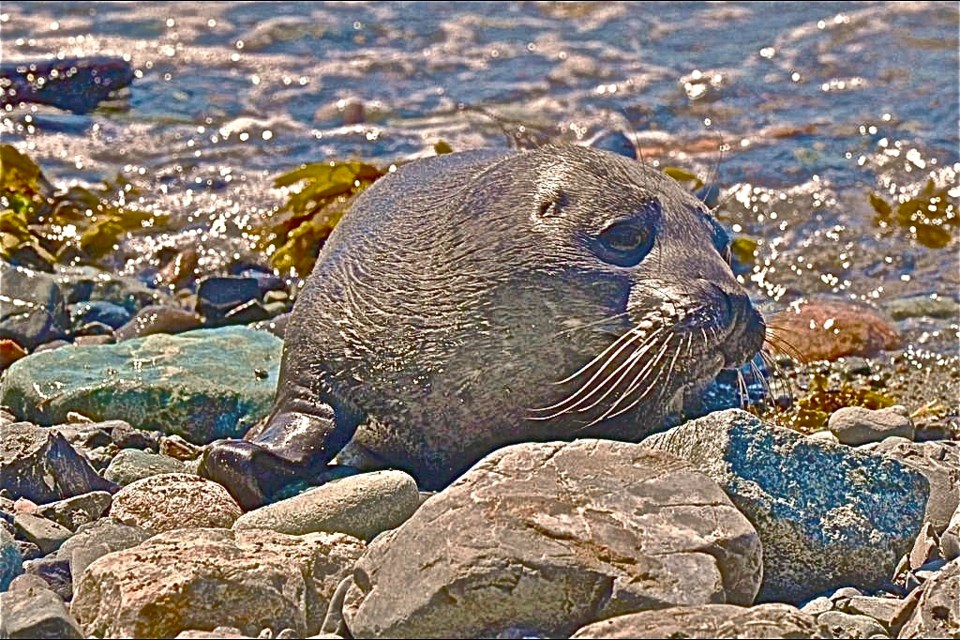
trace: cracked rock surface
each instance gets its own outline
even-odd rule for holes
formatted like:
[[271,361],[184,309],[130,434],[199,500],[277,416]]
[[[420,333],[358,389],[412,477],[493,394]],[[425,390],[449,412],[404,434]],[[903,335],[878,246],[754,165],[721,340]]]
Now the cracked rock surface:
[[646,609],[713,603],[751,604],[760,585],[761,550],[757,534],[714,481],[672,456],[627,443],[599,440],[582,440],[572,443],[529,443],[503,448],[484,458],[450,487],[429,499],[404,525],[375,539],[356,567],[343,611],[347,626],[354,637],[466,637],[525,634],[565,636],[589,622]]

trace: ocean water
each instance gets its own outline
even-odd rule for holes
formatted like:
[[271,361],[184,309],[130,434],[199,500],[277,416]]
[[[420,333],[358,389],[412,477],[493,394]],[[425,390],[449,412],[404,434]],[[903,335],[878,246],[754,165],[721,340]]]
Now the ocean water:
[[[910,296],[957,297],[960,286],[958,259],[958,34],[960,15],[957,3],[804,2],[630,3],[456,2],[119,3],[7,1],[0,9],[0,42],[4,62],[79,55],[117,55],[130,60],[138,76],[121,97],[85,116],[36,105],[9,106],[2,115],[1,138],[34,158],[57,185],[94,184],[120,175],[137,187],[137,207],[171,216],[168,227],[126,237],[106,266],[149,280],[164,249],[195,246],[207,273],[221,272],[233,259],[258,260],[246,237],[261,222],[289,195],[273,186],[274,177],[305,162],[360,159],[383,166],[431,154],[440,140],[457,150],[485,146],[506,147],[520,130],[530,138],[586,144],[607,135],[639,146],[645,162],[686,169],[711,186],[718,218],[757,251],[740,278],[758,300],[771,306],[821,294],[883,305]],[[878,224],[871,193],[895,207],[928,189],[945,190],[946,216],[931,222],[950,238],[945,246],[930,247],[911,225]],[[956,320],[942,327],[955,345]]]

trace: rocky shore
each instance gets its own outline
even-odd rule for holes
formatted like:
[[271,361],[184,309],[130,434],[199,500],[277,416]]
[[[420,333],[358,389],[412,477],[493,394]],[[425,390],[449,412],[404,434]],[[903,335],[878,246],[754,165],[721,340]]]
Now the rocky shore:
[[32,301],[21,313],[4,315],[2,329],[33,353],[9,363],[0,384],[0,584],[3,637],[665,637],[943,637],[960,635],[960,447],[951,423],[918,425],[904,407],[837,409],[824,429],[806,436],[735,409],[715,412],[634,444],[599,440],[518,444],[491,453],[447,489],[434,494],[419,493],[414,479],[397,469],[349,476],[244,514],[225,487],[195,475],[201,448],[216,438],[237,437],[269,411],[280,362],[282,322],[217,327],[234,307],[264,303],[254,278],[247,297],[195,316],[196,329],[173,334],[163,320],[180,311],[155,293],[120,279],[55,277],[5,265],[4,288]]

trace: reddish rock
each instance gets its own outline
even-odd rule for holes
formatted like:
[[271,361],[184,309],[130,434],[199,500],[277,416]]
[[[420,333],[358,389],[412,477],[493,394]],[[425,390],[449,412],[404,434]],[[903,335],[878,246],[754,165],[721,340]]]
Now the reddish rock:
[[786,310],[766,320],[773,335],[772,343],[778,350],[805,362],[820,360],[833,360],[846,356],[871,356],[880,351],[898,349],[902,340],[895,327],[878,312],[867,307],[843,301],[829,300],[814,300]]

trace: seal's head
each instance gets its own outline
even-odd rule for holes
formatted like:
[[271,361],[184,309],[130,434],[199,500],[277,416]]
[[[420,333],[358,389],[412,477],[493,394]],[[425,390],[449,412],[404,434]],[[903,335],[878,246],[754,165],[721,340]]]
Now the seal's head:
[[[427,488],[443,486],[485,454],[508,443],[589,436],[636,440],[661,427],[685,390],[709,381],[724,367],[739,367],[761,348],[765,325],[727,265],[728,239],[703,204],[657,170],[612,153],[574,146],[546,146],[530,152],[479,151],[448,155],[413,163],[382,179],[360,196],[329,239],[296,304],[288,325],[276,407],[265,429],[247,437],[282,460],[327,462],[353,437],[337,460],[361,466],[392,466],[407,469]],[[246,450],[222,455],[224,461],[253,455]]]

